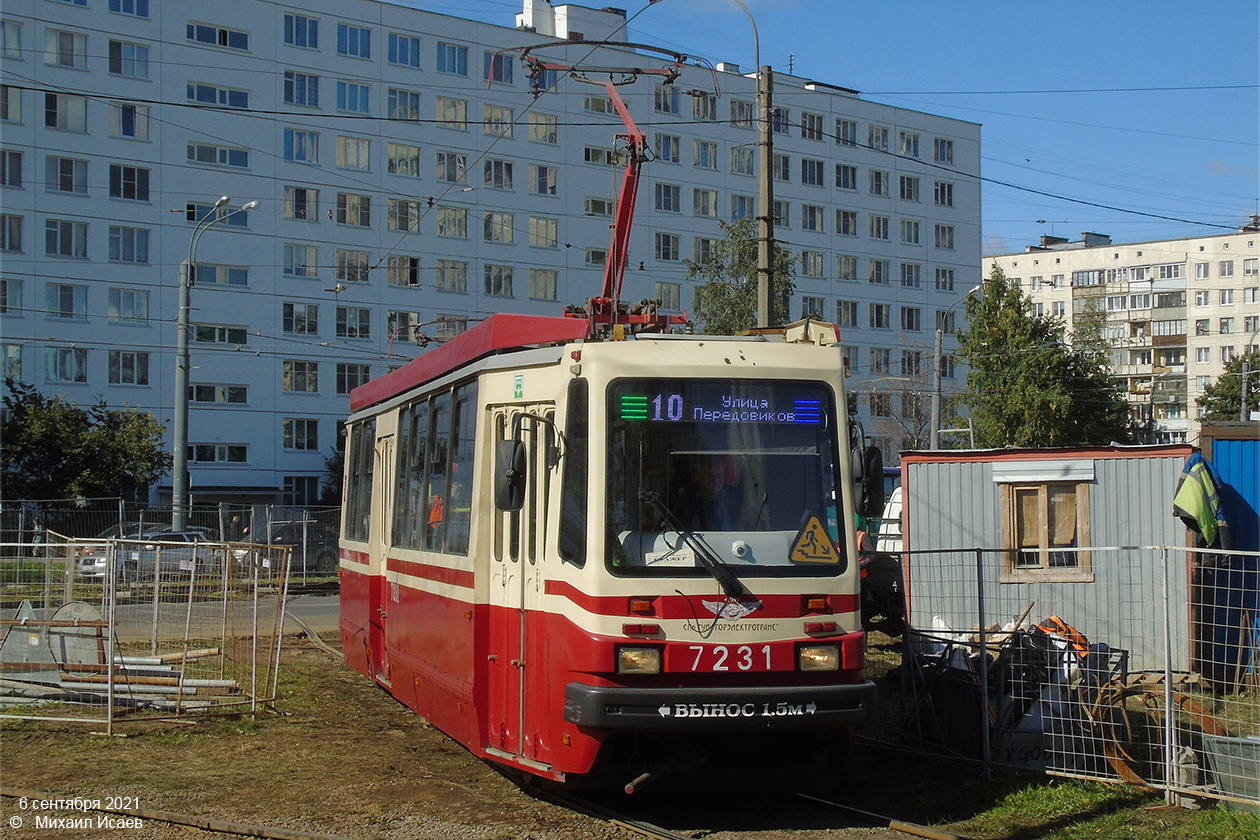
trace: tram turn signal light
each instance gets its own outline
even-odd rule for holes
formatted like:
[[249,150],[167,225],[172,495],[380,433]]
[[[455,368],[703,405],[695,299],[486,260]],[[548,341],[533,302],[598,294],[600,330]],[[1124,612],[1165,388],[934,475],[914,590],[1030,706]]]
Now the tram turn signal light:
[[660,632],[660,627],[656,624],[623,624],[623,633],[628,636],[654,636]]
[[620,647],[617,653],[617,674],[659,674],[661,670],[661,649],[654,647]]
[[652,601],[647,599],[632,599],[629,603],[630,612],[634,614],[649,615],[653,614],[654,610]]
[[811,612],[819,612],[828,611],[828,606],[826,598],[810,598],[807,602],[807,609]]
[[799,671],[839,671],[840,657],[838,645],[826,645],[824,646],[806,646],[799,648],[798,653]]

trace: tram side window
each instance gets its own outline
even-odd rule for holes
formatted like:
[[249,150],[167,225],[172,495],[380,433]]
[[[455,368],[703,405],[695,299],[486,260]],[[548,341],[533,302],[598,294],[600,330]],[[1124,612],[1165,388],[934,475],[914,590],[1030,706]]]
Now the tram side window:
[[451,444],[451,466],[448,498],[446,502],[446,532],[445,549],[447,553],[467,554],[469,546],[472,496],[473,461],[475,448],[476,406],[476,383],[457,388],[452,425],[453,433]]
[[446,505],[448,493],[447,480],[448,473],[447,466],[451,413],[451,395],[447,392],[434,397],[427,458],[428,471],[424,495],[426,499],[426,523],[423,547],[430,550],[439,551],[443,548],[446,520]]
[[397,484],[395,498],[395,521],[393,531],[393,545],[405,548],[420,548],[424,531],[427,526],[427,509],[422,492],[427,461],[427,436],[429,413],[429,401],[425,399],[403,409],[400,416],[399,443],[397,458]]
[[558,552],[563,559],[580,567],[586,563],[586,539],[588,515],[589,405],[589,389],[587,379],[576,379],[569,381],[565,427],[566,448],[562,481],[560,524],[558,536]]
[[375,432],[376,420],[372,419],[355,425],[351,430],[348,457],[348,483],[344,531],[346,539],[363,542],[368,540],[370,529],[370,513],[374,472]]

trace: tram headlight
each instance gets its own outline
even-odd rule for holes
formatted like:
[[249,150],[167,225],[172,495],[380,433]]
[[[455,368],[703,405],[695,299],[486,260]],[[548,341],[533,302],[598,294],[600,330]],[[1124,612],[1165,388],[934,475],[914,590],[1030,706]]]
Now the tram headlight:
[[658,674],[661,670],[661,650],[656,647],[633,647],[627,646],[618,648],[617,659],[617,674]]
[[840,659],[840,654],[838,645],[821,645],[819,646],[804,646],[798,649],[798,662],[800,671],[839,671]]

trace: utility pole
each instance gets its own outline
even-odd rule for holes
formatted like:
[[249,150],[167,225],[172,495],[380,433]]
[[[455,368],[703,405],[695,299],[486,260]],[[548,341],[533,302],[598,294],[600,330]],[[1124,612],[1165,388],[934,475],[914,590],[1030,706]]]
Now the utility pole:
[[758,283],[757,292],[758,306],[757,325],[764,328],[771,326],[774,279],[774,250],[773,189],[772,183],[773,139],[772,113],[773,105],[773,83],[771,67],[767,66],[758,66],[757,91],[759,126],[759,147],[758,162],[760,183],[758,213]]
[[929,448],[934,451],[939,449],[939,433],[941,422],[941,401],[942,397],[941,386],[943,355],[943,330],[939,327],[935,332],[935,341],[933,363],[933,378],[931,402],[931,423]]

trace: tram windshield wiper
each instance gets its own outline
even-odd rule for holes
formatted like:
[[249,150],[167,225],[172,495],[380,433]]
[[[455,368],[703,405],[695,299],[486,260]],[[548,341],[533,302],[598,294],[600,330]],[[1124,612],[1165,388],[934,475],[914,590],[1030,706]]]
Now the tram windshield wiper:
[[659,494],[652,491],[640,489],[638,493],[638,499],[650,505],[659,513],[666,524],[679,533],[682,538],[695,552],[701,564],[721,586],[728,597],[738,599],[746,591],[731,568],[705,544],[702,540],[680,521],[676,514],[661,500]]

